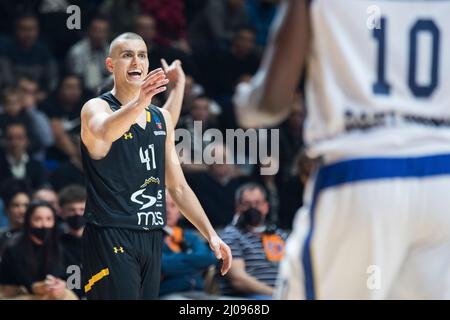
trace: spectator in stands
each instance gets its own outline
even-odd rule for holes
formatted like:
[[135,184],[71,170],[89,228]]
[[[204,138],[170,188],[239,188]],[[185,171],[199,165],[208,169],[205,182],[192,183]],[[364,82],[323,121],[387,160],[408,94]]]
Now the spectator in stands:
[[8,178],[25,179],[33,189],[35,189],[43,185],[46,181],[46,173],[42,163],[30,157],[27,152],[28,141],[26,128],[21,122],[12,122],[7,125],[5,131],[5,148],[0,155],[0,182]]
[[50,118],[51,127],[55,138],[55,148],[48,150],[48,158],[58,161],[62,161],[76,157],[79,155],[77,147],[70,137],[72,135],[79,135],[81,122],[80,118],[81,108],[83,104],[90,96],[90,92],[84,90],[82,80],[76,74],[66,74],[62,79],[58,86],[57,90],[44,101],[40,107]]
[[[237,83],[244,77],[246,76],[250,78],[257,70],[261,59],[261,54],[257,49],[255,40],[256,34],[254,29],[248,26],[244,26],[237,29],[232,39],[231,45],[225,49],[221,49],[215,56],[216,60],[214,64],[218,66],[218,70],[214,70],[214,74],[211,74],[207,77],[214,86],[213,93],[215,97],[223,98],[223,96],[231,96]],[[221,75],[217,78],[217,73]]]
[[160,296],[171,295],[171,298],[179,298],[179,297],[200,299],[205,298],[204,287],[204,275],[208,267],[214,266],[216,259],[206,243],[202,239],[200,236],[189,230],[184,229],[178,226],[178,221],[181,215],[169,193],[166,193],[166,204],[167,224],[164,230],[165,232],[162,257],[162,273],[160,289]]
[[81,239],[85,224],[84,212],[86,200],[86,191],[84,187],[79,185],[69,185],[60,191],[59,196],[61,211],[61,215],[68,226],[68,232],[61,237],[61,242],[66,251],[67,257],[66,262],[70,265],[81,265]]
[[248,18],[244,5],[246,0],[209,0],[201,12],[200,11],[190,24],[188,32],[189,34],[189,42],[192,48],[195,53],[204,53],[208,55],[217,48],[227,48],[231,43],[232,38],[239,27],[248,23]]
[[[190,113],[180,118],[178,128],[184,129],[188,131],[191,138],[190,150],[186,150],[186,154],[183,154],[183,159],[194,159],[201,158],[205,147],[212,141],[210,136],[204,132],[207,130],[216,127],[216,122],[214,117],[211,112],[212,106],[211,108],[212,102],[207,96],[199,96],[194,99],[189,107]],[[188,163],[190,161],[184,161],[187,163],[183,167],[183,169],[190,171],[198,169],[207,170],[207,165],[193,166]]]
[[143,39],[147,46],[149,63],[149,69],[152,70],[161,67],[161,59],[163,58],[169,61],[179,60],[182,62],[183,68],[187,74],[195,74],[198,72],[192,57],[181,50],[168,45],[156,42],[158,33],[157,28],[157,23],[154,17],[149,14],[139,14],[134,21],[134,32],[140,35]]
[[34,15],[26,14],[21,16],[16,20],[15,27],[15,38],[7,40],[0,49],[3,55],[4,63],[0,64],[3,69],[1,71],[4,84],[9,85],[15,84],[20,76],[27,76],[37,81],[42,89],[47,92],[55,88],[58,78],[58,71],[56,63],[48,48],[38,40],[39,36],[39,24],[37,19]]
[[298,95],[295,103],[288,118],[280,125],[280,138],[279,142],[280,150],[280,173],[283,181],[289,178],[291,169],[293,167],[296,156],[301,148],[303,147],[303,138],[302,136],[305,113],[302,96]]
[[94,17],[90,23],[88,30],[87,36],[72,46],[67,56],[67,69],[71,72],[79,76],[83,79],[85,87],[94,92],[95,92],[109,74],[105,67],[104,62],[109,52],[109,23],[105,18],[99,17]]
[[235,191],[247,178],[241,177],[235,166],[225,162],[230,162],[231,156],[225,145],[216,144],[209,146],[214,152],[214,158],[218,160],[207,167],[207,171],[191,172],[186,172],[186,177],[192,189],[198,197],[201,204],[208,216],[213,226],[218,227],[225,226],[232,218],[234,210],[233,200]]
[[107,17],[110,25],[111,33],[111,38],[114,38],[126,31],[131,31],[133,28],[135,19],[142,12],[141,7],[139,1],[119,0],[103,0],[100,6],[98,13],[103,16]]
[[184,15],[184,0],[140,0],[141,4],[142,12],[153,15],[157,23],[157,36],[156,41],[160,44],[167,46],[177,47],[182,50],[188,53],[191,50],[186,40],[186,19]]
[[85,179],[81,157],[81,149],[80,142],[81,140],[79,135],[71,135],[70,138],[72,142],[76,148],[76,155],[65,161],[64,161],[54,170],[50,176],[50,180],[51,184],[57,192],[69,185],[76,184],[81,185],[85,185]]
[[281,0],[246,0],[246,11],[248,15],[250,24],[255,28],[256,32],[256,40],[257,44],[261,47],[265,46],[271,24],[276,12],[277,5]]
[[60,216],[60,208],[58,196],[54,189],[47,185],[45,185],[35,190],[32,195],[32,200],[39,200],[48,202],[53,208],[54,209],[57,216]]
[[234,259],[227,280],[222,283],[222,294],[243,296],[254,299],[271,299],[277,277],[278,265],[284,254],[286,235],[280,230],[265,224],[265,218],[269,211],[269,206],[264,189],[259,184],[250,183],[242,186],[236,191],[236,214],[231,224],[226,227],[222,233],[222,237],[231,248]]
[[5,213],[9,224],[0,229],[0,261],[6,247],[11,239],[21,231],[24,221],[25,213],[30,201],[29,192],[26,182],[22,180],[9,179],[7,180],[3,180],[1,194],[4,205]]
[[4,296],[13,296],[26,293],[34,295],[37,299],[56,299],[60,300],[65,299],[74,298],[74,294],[66,288],[66,283],[63,279],[65,276],[65,272],[63,258],[63,253],[57,238],[57,232],[55,226],[55,213],[51,205],[45,202],[37,201],[39,202],[31,202],[25,214],[25,219],[23,229],[23,233],[6,249],[0,264],[0,282]]
[[[48,119],[45,114],[36,108],[36,99],[32,94],[25,92],[21,89],[7,88],[9,89],[4,90],[3,99],[3,112],[0,116],[0,136],[4,137],[5,133],[5,129],[8,124],[14,122],[19,122],[24,124],[28,130],[27,136],[29,141],[28,152],[35,158],[40,160],[44,159],[46,148],[53,144],[54,141],[52,131],[51,131]],[[21,79],[20,83],[28,81],[31,84],[37,84],[31,80]]]

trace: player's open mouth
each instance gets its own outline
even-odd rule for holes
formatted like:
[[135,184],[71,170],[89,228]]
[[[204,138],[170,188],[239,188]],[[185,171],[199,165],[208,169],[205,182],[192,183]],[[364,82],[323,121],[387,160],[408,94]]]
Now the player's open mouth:
[[139,80],[141,78],[142,72],[143,71],[136,69],[132,69],[134,70],[129,70],[127,73],[129,77],[133,80]]

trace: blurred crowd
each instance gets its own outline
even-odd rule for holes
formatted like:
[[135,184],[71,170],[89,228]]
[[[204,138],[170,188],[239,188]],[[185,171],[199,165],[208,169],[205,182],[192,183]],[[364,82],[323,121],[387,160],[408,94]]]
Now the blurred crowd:
[[[194,134],[194,121],[201,121],[203,130],[214,128],[225,134],[225,129],[238,129],[232,99],[236,85],[242,81],[248,81],[258,68],[269,31],[270,24],[277,10],[278,0],[81,0],[18,0],[0,2],[0,188],[1,192],[0,213],[0,285],[22,285],[28,292],[51,298],[71,297],[61,285],[61,279],[67,280],[66,265],[80,265],[79,239],[82,233],[85,196],[83,171],[80,154],[80,110],[85,102],[110,86],[111,79],[104,65],[111,40],[120,33],[130,31],[141,35],[148,47],[151,70],[160,66],[161,57],[170,62],[179,59],[186,74],[186,90],[178,126]],[[279,158],[270,161],[277,161],[280,169],[275,175],[260,175],[261,164],[251,165],[216,164],[208,165],[183,164],[184,174],[214,226],[224,231],[236,257],[246,258],[246,249],[252,252],[256,249],[246,244],[255,240],[246,228],[237,215],[252,208],[252,196],[258,198],[255,205],[263,215],[263,220],[246,220],[252,227],[272,225],[268,242],[283,243],[295,213],[302,203],[303,187],[312,164],[303,153],[302,127],[305,114],[302,96],[298,95],[298,103],[286,121],[279,126]],[[203,243],[199,243],[194,234],[172,230],[190,229],[190,223],[176,216],[167,234],[162,280],[166,281],[162,288],[164,294],[194,289],[205,290],[204,276],[215,261]],[[269,273],[244,265],[232,272],[228,285],[220,285],[210,292],[232,294],[234,285],[235,294],[255,297],[270,295],[273,284],[274,270],[279,257],[264,254],[264,242],[259,259],[270,261],[262,266],[271,269]],[[80,6],[81,29],[67,29],[69,5]],[[199,254],[206,264],[195,265],[198,259],[177,259],[171,254]],[[172,266],[180,260],[194,263],[189,267]],[[160,106],[165,102],[165,96],[161,94],[153,103]],[[191,156],[200,151],[192,144]],[[202,136],[204,146],[210,142],[209,137]],[[246,205],[242,206],[243,196],[250,196]],[[188,283],[187,287],[177,288],[181,283]],[[82,298],[82,290],[74,293]],[[180,281],[180,276],[187,277],[186,281]],[[231,151],[223,147],[224,154]],[[45,234],[38,230],[50,230]]]

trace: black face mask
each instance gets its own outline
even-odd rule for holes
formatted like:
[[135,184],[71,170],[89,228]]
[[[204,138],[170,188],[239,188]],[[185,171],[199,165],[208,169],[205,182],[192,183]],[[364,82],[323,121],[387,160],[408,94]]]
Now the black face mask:
[[46,243],[50,240],[52,233],[52,228],[32,228],[34,227],[30,228],[30,233],[43,242]]
[[85,226],[86,222],[84,216],[78,215],[72,215],[67,218],[66,221],[70,228],[73,229],[77,230]]
[[238,225],[242,227],[254,227],[258,226],[264,221],[264,217],[261,212],[257,209],[252,207],[241,213],[240,217],[238,221]]

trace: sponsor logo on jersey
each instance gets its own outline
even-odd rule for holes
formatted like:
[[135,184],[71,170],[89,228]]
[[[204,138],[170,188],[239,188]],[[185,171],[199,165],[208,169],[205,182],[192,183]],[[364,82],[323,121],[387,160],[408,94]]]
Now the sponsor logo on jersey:
[[124,253],[124,250],[122,246],[114,246],[113,249],[115,254],[122,253]]
[[155,121],[155,123],[158,129],[162,129],[162,124],[160,118],[155,114],[153,117]]
[[140,188],[144,188],[148,185],[152,183],[158,184],[159,186],[160,182],[160,179],[158,178],[156,178],[152,176],[152,177],[145,179],[144,184],[140,186]]
[[[141,206],[136,214],[138,220],[137,224],[147,230],[149,226],[163,226],[164,224],[163,213],[159,211],[146,211],[142,211],[155,205],[155,202],[157,207],[161,207],[163,199],[163,190],[158,190],[157,197],[146,195],[143,193],[147,190],[145,188],[137,191],[132,194],[130,198],[132,202],[142,205]],[[149,180],[153,178],[156,182],[156,178],[150,176]]]
[[130,132],[128,132],[123,135],[123,136],[125,140],[131,139],[133,138],[133,134]]
[[153,132],[155,136],[164,135],[166,135],[166,132],[164,131],[155,131]]

